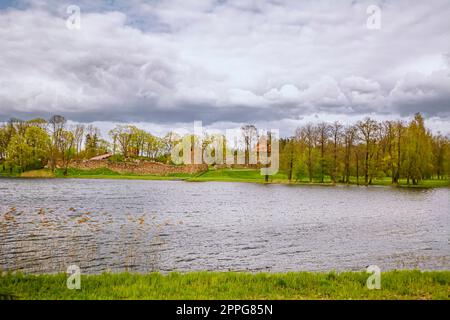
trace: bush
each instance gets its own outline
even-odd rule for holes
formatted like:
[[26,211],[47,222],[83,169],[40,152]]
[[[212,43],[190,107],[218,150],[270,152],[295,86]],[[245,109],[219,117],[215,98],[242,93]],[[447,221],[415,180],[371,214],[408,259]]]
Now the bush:
[[161,155],[155,158],[156,163],[157,162],[166,163],[169,161],[170,161],[170,156],[166,155]]
[[376,175],[377,179],[382,179],[386,177],[386,175],[384,171],[380,170],[378,170]]
[[124,161],[124,159],[123,155],[114,155],[109,158],[108,157],[108,161],[111,163],[122,162]]

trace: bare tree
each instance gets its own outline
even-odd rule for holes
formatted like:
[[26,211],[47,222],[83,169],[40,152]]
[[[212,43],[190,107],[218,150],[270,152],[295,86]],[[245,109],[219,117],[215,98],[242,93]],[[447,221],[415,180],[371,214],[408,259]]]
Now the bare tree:
[[370,161],[373,154],[372,152],[373,146],[375,142],[375,134],[378,128],[378,125],[376,121],[370,118],[365,118],[364,120],[357,123],[357,127],[361,135],[361,139],[364,141],[365,145],[364,169],[364,175],[365,179],[364,180],[366,185],[369,184],[369,171]]
[[326,123],[325,122],[321,122],[316,126],[318,141],[319,146],[320,144],[320,158],[321,176],[321,180],[322,184],[324,182],[325,166],[325,147],[328,140],[330,130],[330,126]]
[[299,141],[305,145],[307,153],[307,158],[306,162],[308,173],[309,181],[312,182],[314,170],[314,158],[313,151],[316,145],[317,139],[317,132],[312,124],[308,123],[303,127],[298,129],[296,134],[299,139]]
[[50,157],[50,166],[52,171],[55,171],[58,155],[61,152],[62,136],[66,123],[66,119],[63,116],[55,115],[50,118],[49,123],[51,134],[51,138]]
[[249,165],[251,161],[250,160],[252,147],[254,143],[258,140],[256,127],[253,125],[248,124],[241,127],[242,133],[244,139],[245,149],[245,165]]
[[85,125],[81,124],[77,124],[75,127],[74,132],[74,140],[76,152],[77,156],[81,151],[83,146],[83,142],[85,130]]
[[393,177],[393,183],[397,184],[399,182],[400,176],[401,167],[402,153],[402,141],[405,130],[406,130],[404,125],[402,121],[398,121],[395,123],[396,135],[397,143],[396,147],[397,151],[397,164],[395,172],[392,173]]
[[438,180],[443,178],[443,174],[445,165],[446,154],[448,150],[449,145],[449,141],[438,131],[436,136],[434,137],[433,142],[433,152],[435,156],[434,159],[435,164],[434,166],[436,175]]
[[338,121],[335,121],[330,127],[331,136],[333,140],[333,160],[332,179],[333,183],[336,183],[337,172],[338,162],[337,157],[338,159],[338,154],[339,146],[341,142],[341,135],[343,127]]
[[75,154],[75,140],[74,135],[71,131],[62,130],[60,136],[60,147],[61,159],[61,163],[63,170],[63,174],[67,176],[69,165]]
[[354,143],[356,136],[356,130],[357,130],[354,126],[350,126],[345,129],[344,136],[345,155],[344,158],[344,182],[349,184],[350,180],[350,173],[351,159],[352,151]]

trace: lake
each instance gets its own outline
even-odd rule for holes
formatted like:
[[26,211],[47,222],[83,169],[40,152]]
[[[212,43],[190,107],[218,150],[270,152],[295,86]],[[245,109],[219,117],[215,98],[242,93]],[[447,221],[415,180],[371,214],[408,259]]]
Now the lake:
[[128,271],[132,272],[213,270],[258,271],[294,271],[363,270],[369,265],[378,265],[382,270],[414,268],[440,270],[450,268],[450,189],[412,189],[381,187],[268,185],[244,183],[118,180],[50,179],[0,179],[0,269],[37,273],[65,272],[69,265],[78,265],[83,273],[100,273],[104,271]]

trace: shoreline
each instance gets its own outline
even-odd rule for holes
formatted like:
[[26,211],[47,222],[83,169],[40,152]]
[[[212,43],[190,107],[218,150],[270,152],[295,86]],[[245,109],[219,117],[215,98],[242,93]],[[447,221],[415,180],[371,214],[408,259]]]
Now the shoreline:
[[326,182],[289,181],[282,179],[273,179],[266,182],[262,179],[253,179],[222,177],[202,177],[203,174],[195,176],[180,176],[148,175],[126,174],[72,174],[65,176],[47,173],[42,175],[43,170],[30,171],[20,175],[0,174],[0,179],[4,178],[15,179],[71,179],[116,180],[151,180],[172,181],[195,182],[227,182],[250,183],[269,185],[307,186],[340,187],[350,186],[363,187],[380,187],[403,188],[421,189],[440,188],[450,188],[450,180],[425,180],[420,184],[416,185],[403,183],[399,184],[394,184],[376,181],[371,184],[365,185],[363,182],[358,184],[354,182],[348,183],[336,182],[338,183]]
[[381,184],[373,183],[368,185],[352,183],[338,183],[300,182],[268,181],[270,182],[239,179],[211,179],[179,178],[163,176],[152,176],[148,175],[134,176],[129,176],[125,175],[121,176],[78,176],[56,177],[34,177],[12,176],[4,176],[0,175],[0,179],[10,179],[14,180],[18,179],[27,180],[36,180],[40,179],[45,180],[61,180],[76,179],[99,180],[127,180],[131,181],[135,180],[142,181],[170,181],[194,183],[221,182],[222,183],[248,183],[266,185],[302,186],[321,187],[380,187],[393,188],[416,189],[450,188],[450,184],[423,185],[391,184]]

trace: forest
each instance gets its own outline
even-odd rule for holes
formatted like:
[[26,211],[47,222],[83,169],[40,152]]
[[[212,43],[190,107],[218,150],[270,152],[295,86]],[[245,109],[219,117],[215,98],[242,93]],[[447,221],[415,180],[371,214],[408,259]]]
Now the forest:
[[[297,128],[291,137],[280,138],[280,170],[290,182],[305,179],[310,182],[323,182],[329,180],[334,183],[350,183],[353,179],[359,184],[372,184],[372,179],[390,178],[392,184],[397,184],[400,179],[406,179],[407,184],[417,185],[423,179],[448,179],[450,169],[449,152],[449,137],[438,132],[433,134],[425,125],[425,119],[418,112],[411,121],[392,120],[380,122],[370,118],[366,118],[353,124],[331,123],[323,122],[306,124]],[[134,159],[144,159],[167,163],[171,163],[171,148],[183,138],[174,132],[169,132],[163,138],[132,125],[117,125],[108,133],[108,137],[102,137],[99,129],[92,125],[78,124],[69,125],[63,116],[56,115],[47,120],[40,118],[28,120],[12,119],[0,126],[0,171],[9,174],[39,169],[46,167],[54,171],[58,166],[66,174],[72,160],[79,159],[87,159],[107,153],[113,154],[108,161],[124,161]],[[257,128],[253,125],[247,124],[242,127],[242,148],[246,150],[245,164],[248,164],[249,153],[257,138]],[[213,140],[206,134],[201,138],[203,149]]]
[[308,124],[297,129],[294,136],[280,141],[280,166],[287,174],[290,180],[306,176],[310,181],[317,180],[323,182],[325,176],[329,176],[333,182],[349,183],[351,177],[355,177],[357,181],[366,184],[371,184],[373,178],[381,178],[390,177],[394,185],[402,178],[415,185],[424,179],[447,179],[449,171],[449,138],[440,133],[434,134],[425,127],[423,115],[417,113],[408,124],[398,120],[378,122],[370,118],[366,118],[353,125],[345,126],[338,122],[331,123]]

